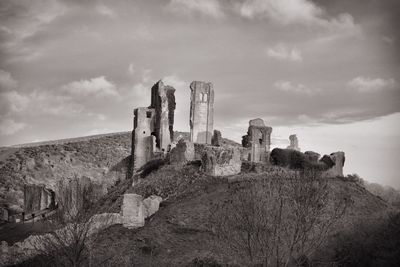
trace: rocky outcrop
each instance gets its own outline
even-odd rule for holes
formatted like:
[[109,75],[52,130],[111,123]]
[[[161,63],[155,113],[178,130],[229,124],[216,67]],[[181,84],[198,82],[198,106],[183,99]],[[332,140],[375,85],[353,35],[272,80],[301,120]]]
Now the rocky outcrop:
[[304,153],[307,159],[311,162],[316,162],[314,163],[318,162],[319,158],[320,158],[320,154],[317,153],[313,151],[308,151],[304,152]]

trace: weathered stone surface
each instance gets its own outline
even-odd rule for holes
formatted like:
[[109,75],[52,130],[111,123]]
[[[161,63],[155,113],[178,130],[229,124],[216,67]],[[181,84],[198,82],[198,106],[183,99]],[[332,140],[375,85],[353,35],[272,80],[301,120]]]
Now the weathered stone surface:
[[162,202],[162,198],[159,196],[153,195],[143,200],[144,210],[145,208],[145,218],[148,218],[159,210],[160,203]]
[[208,83],[199,81],[193,81],[190,86],[191,92],[190,117],[190,141],[196,143],[200,143],[211,144],[211,141],[213,133],[213,120],[214,106],[213,108],[214,100],[214,92],[213,88],[212,83]]
[[304,152],[304,153],[307,159],[311,162],[316,162],[314,163],[318,162],[319,158],[320,158],[320,154],[317,153],[313,151],[308,151]]
[[212,139],[212,145],[215,146],[222,146],[222,136],[220,131],[216,130],[214,130],[214,133]]
[[24,187],[24,211],[28,213],[31,212],[42,210],[50,207],[50,206],[54,206],[54,193],[51,189],[46,189],[44,185],[32,185],[26,184]]
[[249,121],[249,126],[248,131],[246,135],[242,137],[242,143],[243,147],[247,148],[247,150],[242,151],[242,158],[249,161],[254,162],[261,162],[268,163],[268,155],[270,148],[271,141],[270,138],[272,130],[272,127],[265,126],[264,120],[257,118],[259,119],[254,119]]
[[174,94],[175,90],[173,87],[166,85],[160,80],[152,87],[151,104],[150,108],[153,108],[155,111],[154,130],[156,139],[156,147],[161,151],[167,153],[170,149],[170,145],[173,140],[173,135],[174,113],[176,107],[175,98]]
[[182,139],[180,139],[174,148],[171,150],[170,155],[170,163],[173,164],[183,165],[190,161],[193,161],[195,158],[195,152],[194,145],[192,142]]
[[298,139],[296,135],[294,134],[292,135],[289,136],[290,145],[286,148],[289,149],[300,151],[300,149],[298,143]]
[[344,176],[343,175],[343,169],[345,161],[345,153],[343,152],[335,152],[326,157],[329,157],[333,163],[332,167],[326,171],[324,175],[328,177]]
[[204,150],[201,157],[202,165],[202,170],[208,174],[215,176],[224,176],[238,174],[241,170],[241,166],[242,162],[240,156],[240,152],[238,148],[228,147],[230,148],[219,147],[215,147],[207,146]]
[[153,158],[155,147],[155,136],[153,135],[154,127],[155,113],[154,109],[148,108],[138,108],[134,110],[134,129],[132,134],[133,138],[132,142],[133,146],[132,149],[133,155],[132,154],[133,163],[133,169],[137,170],[150,160]]
[[151,103],[150,107],[142,107],[134,110],[134,129],[132,133],[132,161],[133,171],[136,171],[157,155],[164,155],[171,150],[171,144],[173,140],[173,135],[174,113],[176,105],[175,101],[174,88],[165,84],[160,80],[151,88]]
[[132,194],[124,194],[122,209],[123,222],[123,226],[131,229],[140,227],[144,226],[145,220],[145,214],[143,202],[143,199],[141,195],[130,193]]

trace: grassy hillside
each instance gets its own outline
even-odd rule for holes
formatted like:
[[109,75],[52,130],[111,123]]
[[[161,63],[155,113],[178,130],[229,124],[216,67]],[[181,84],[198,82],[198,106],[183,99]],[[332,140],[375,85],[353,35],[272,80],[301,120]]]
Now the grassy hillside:
[[[19,205],[21,208],[23,204],[23,184],[44,184],[50,188],[54,187],[58,180],[78,176],[87,176],[92,180],[100,183],[104,182],[112,186],[116,181],[125,179],[131,151],[131,132],[123,132],[119,133],[114,133],[51,141],[19,145],[11,147],[4,147],[0,148],[0,204]],[[189,139],[189,134],[185,132],[175,132],[174,136],[177,138],[181,136],[185,139]],[[223,144],[235,145],[239,144],[227,139],[223,139]]]
[[7,203],[22,206],[23,202],[23,186],[25,183],[32,184],[44,184],[48,187],[53,187],[59,179],[71,178],[75,175],[89,177],[95,181],[113,184],[116,180],[125,178],[127,158],[130,154],[131,146],[131,136],[130,132],[119,133],[54,141],[23,145],[16,147],[5,147],[0,150],[0,203]]
[[[121,208],[123,192],[134,192],[146,196],[153,194],[161,195],[165,200],[159,211],[147,221],[145,227],[135,230],[128,230],[119,225],[113,226],[103,232],[100,241],[93,252],[98,261],[104,261],[111,265],[132,266],[217,266],[211,264],[237,264],[245,267],[249,262],[232,251],[227,244],[218,239],[213,231],[213,227],[210,219],[215,211],[214,207],[220,203],[228,200],[250,182],[239,182],[231,183],[227,180],[233,178],[240,180],[274,179],[268,174],[242,174],[228,178],[216,178],[201,174],[195,166],[187,166],[182,169],[174,166],[166,166],[151,174],[131,189],[128,183],[123,184],[118,187],[101,201],[97,212],[118,212]],[[388,209],[386,202],[366,191],[363,187],[356,183],[345,179],[332,178],[327,180],[331,199],[350,198],[350,202],[345,215],[335,227],[330,239],[326,241],[328,247],[324,247],[322,254],[335,259],[336,237],[345,229],[349,229],[351,225],[362,222],[367,218],[379,216]],[[283,184],[288,182],[282,179]]]

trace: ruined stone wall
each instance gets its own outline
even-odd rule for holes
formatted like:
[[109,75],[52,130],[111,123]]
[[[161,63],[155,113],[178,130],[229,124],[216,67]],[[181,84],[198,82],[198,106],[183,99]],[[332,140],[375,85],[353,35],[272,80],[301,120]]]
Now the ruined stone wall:
[[270,137],[272,132],[272,127],[265,126],[264,120],[260,119],[249,120],[249,126],[248,131],[246,135],[242,137],[242,145],[247,149],[243,151],[242,156],[243,159],[253,162],[260,162],[267,163],[269,162],[268,158],[270,147],[271,141]]
[[239,149],[236,147],[223,147],[205,146],[201,154],[202,170],[206,173],[210,175],[217,176],[224,176],[233,175],[237,174],[241,172],[241,167],[242,163]]
[[146,163],[152,159],[155,151],[155,141],[156,137],[151,133],[154,133],[154,125],[155,113],[154,109],[150,108],[138,108],[134,110],[134,114],[133,149],[133,156],[132,154],[133,162],[133,169],[137,170],[141,167]]
[[154,130],[156,139],[156,147],[162,152],[169,152],[171,143],[173,140],[173,135],[174,113],[176,105],[174,93],[175,89],[170,86],[165,86],[161,80],[152,87],[151,102],[150,108],[153,108],[155,111],[154,126]]
[[211,144],[213,133],[214,93],[213,87],[211,83],[209,83],[198,81],[193,81],[190,86],[191,92],[190,119],[190,141],[196,143],[200,143]]
[[[331,160],[333,164],[332,167],[327,170],[324,174],[324,176],[329,177],[343,176],[343,169],[345,161],[345,153],[343,152],[335,152],[333,153],[332,153],[328,156]],[[322,159],[321,159],[322,161],[324,160]]]
[[298,143],[298,139],[296,135],[294,134],[292,135],[289,136],[290,145],[286,148],[289,149],[300,151],[299,145]]

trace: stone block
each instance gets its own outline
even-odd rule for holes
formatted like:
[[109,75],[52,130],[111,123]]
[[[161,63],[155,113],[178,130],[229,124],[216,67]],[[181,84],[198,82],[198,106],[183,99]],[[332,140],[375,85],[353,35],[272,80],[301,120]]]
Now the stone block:
[[122,209],[123,222],[123,226],[132,229],[144,226],[145,222],[145,213],[142,196],[141,196],[137,194],[129,193],[131,194],[124,194]]
[[145,218],[148,218],[159,210],[160,203],[162,202],[162,198],[159,196],[153,195],[143,200],[143,202],[145,213]]

